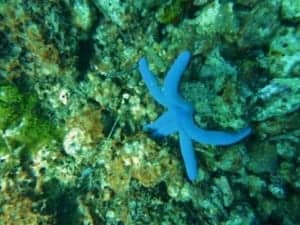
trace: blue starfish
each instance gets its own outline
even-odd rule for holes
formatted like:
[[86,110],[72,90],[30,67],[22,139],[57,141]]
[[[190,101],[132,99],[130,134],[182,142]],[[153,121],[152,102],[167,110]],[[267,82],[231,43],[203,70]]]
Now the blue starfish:
[[190,51],[183,51],[176,59],[166,76],[162,88],[160,88],[153,74],[150,70],[147,61],[144,57],[140,59],[138,67],[143,79],[153,98],[168,110],[160,116],[157,120],[145,126],[145,131],[150,131],[155,136],[166,136],[178,132],[179,134],[180,147],[188,178],[193,182],[197,176],[197,163],[194,150],[192,144],[192,140],[205,144],[216,145],[229,145],[237,142],[249,135],[251,132],[251,128],[247,127],[236,133],[232,133],[202,129],[195,124],[193,118],[194,110],[191,104],[184,100],[178,92],[178,88],[181,77],[187,66],[191,57]]

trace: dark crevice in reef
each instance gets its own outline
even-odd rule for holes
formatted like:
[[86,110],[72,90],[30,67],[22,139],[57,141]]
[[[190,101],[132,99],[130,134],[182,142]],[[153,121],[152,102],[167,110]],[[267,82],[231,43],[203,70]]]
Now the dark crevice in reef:
[[79,76],[77,77],[77,81],[83,80],[85,76],[86,73],[90,67],[90,61],[92,57],[94,54],[93,43],[91,39],[86,39],[88,40],[83,40],[79,41],[78,46],[78,54],[77,69],[79,72]]
[[83,81],[87,72],[90,68],[90,63],[95,53],[94,47],[93,44],[94,44],[93,39],[93,35],[97,28],[98,23],[99,25],[100,16],[97,16],[95,21],[94,21],[92,26],[88,34],[78,42],[77,56],[78,56],[77,64],[76,66],[79,73],[79,74],[76,78],[77,82]]

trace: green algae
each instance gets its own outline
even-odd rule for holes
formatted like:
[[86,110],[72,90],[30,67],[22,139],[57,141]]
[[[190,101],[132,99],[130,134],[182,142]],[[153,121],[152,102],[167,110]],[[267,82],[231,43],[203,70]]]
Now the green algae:
[[0,128],[2,135],[2,146],[0,152],[8,152],[18,148],[26,149],[26,152],[35,154],[34,153],[43,146],[50,145],[53,140],[60,140],[62,136],[62,130],[58,129],[54,123],[51,123],[49,116],[45,113],[41,107],[37,96],[33,93],[28,92],[24,93],[14,85],[10,84],[6,84],[0,86]]
[[157,19],[160,23],[167,24],[171,24],[178,23],[183,14],[185,9],[185,4],[189,1],[185,0],[173,0],[169,1],[160,8],[156,15]]
[[17,88],[16,88],[11,85],[4,85],[6,86],[1,86],[0,93],[0,129],[3,130],[7,129],[8,127],[17,123],[24,110],[24,104],[22,101],[23,99],[21,94],[20,93]]

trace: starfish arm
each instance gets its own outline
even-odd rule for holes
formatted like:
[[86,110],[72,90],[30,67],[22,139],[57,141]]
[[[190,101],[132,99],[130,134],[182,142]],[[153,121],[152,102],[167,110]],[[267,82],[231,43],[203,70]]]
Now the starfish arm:
[[178,92],[179,83],[182,76],[190,60],[191,56],[190,52],[188,51],[183,51],[175,60],[168,72],[164,81],[163,90],[164,94],[173,102],[177,102],[177,104],[186,104],[186,102],[181,96]]
[[188,135],[183,131],[182,130],[179,134],[180,146],[181,152],[183,159],[187,175],[189,179],[189,180],[194,181],[197,177],[197,163],[195,153],[192,145],[192,141]]
[[150,131],[153,136],[156,137],[160,137],[169,135],[176,132],[178,129],[177,124],[174,119],[172,113],[169,111],[168,111],[163,114],[156,120],[153,122],[149,124],[144,127],[144,130],[149,131]]
[[160,89],[156,79],[155,80],[154,74],[150,71],[148,63],[146,59],[144,57],[139,60],[138,67],[140,73],[151,95],[156,101],[164,106],[166,106],[166,101],[164,96],[161,90]]
[[246,137],[251,133],[251,128],[249,127],[244,128],[241,130],[237,132],[227,132],[211,130],[207,130],[197,127],[192,118],[184,120],[186,121],[183,123],[184,129],[187,133],[189,137],[196,141],[204,144],[208,144],[220,146],[229,145],[236,143],[240,141]]

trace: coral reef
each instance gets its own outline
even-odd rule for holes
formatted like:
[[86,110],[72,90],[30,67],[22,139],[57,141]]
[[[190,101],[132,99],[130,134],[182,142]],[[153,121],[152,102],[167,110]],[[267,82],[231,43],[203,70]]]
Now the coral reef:
[[[300,38],[300,1],[286,0],[251,0],[247,1],[193,0],[169,0],[164,2],[151,0],[111,0],[71,0],[41,1],[12,0],[0,2],[0,225],[78,225],[82,224],[97,225],[165,224],[244,225],[262,224],[298,225],[300,220],[300,116],[299,112]],[[137,70],[137,62],[143,55],[148,59],[150,68],[157,76],[159,83],[163,83],[164,75],[173,59],[185,48],[194,55],[181,82],[180,94],[195,106],[195,123],[204,129],[223,130],[237,130],[250,123],[254,133],[247,140],[228,147],[214,146],[195,143],[194,147],[199,168],[197,178],[193,183],[186,179],[176,135],[155,140],[143,132],[143,126],[161,115],[164,109],[151,98]]]

